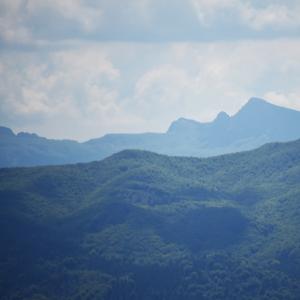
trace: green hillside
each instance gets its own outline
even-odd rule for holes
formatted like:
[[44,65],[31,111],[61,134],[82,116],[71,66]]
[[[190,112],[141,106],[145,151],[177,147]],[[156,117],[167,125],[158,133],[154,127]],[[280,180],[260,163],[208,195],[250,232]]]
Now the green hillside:
[[243,299],[300,299],[300,140],[289,143],[268,144],[256,150],[204,159],[165,156],[143,151],[123,151],[99,162],[73,165],[8,169],[0,169],[0,299],[80,299],[135,300]]

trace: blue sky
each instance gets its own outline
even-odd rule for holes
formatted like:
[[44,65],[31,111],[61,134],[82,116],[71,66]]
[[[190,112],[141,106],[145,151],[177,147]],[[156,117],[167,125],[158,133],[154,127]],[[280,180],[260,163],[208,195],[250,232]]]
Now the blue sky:
[[83,140],[113,132],[165,131],[172,120],[183,117],[204,121],[212,120],[220,110],[233,114],[252,96],[262,97],[273,103],[300,110],[300,1],[287,1],[200,0],[108,0],[104,1],[56,0],[0,0],[0,123],[17,131],[28,131],[52,138],[67,138]]

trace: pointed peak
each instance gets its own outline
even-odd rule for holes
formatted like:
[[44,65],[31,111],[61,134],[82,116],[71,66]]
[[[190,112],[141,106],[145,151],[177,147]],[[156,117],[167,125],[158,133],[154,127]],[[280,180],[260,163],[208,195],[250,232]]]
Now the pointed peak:
[[263,99],[255,97],[252,97],[244,104],[238,112],[237,114],[247,111],[260,111],[263,109],[270,109],[268,108],[272,107],[276,106]]
[[255,97],[251,97],[248,101],[244,106],[244,107],[251,106],[256,105],[254,106],[261,105],[272,105],[272,104],[261,98]]
[[288,107],[273,103],[263,99],[252,97],[254,98],[250,98],[246,104],[242,107],[242,109],[246,107],[258,108],[262,108],[263,107],[266,109],[271,109],[269,108],[284,110],[295,111],[299,111]]
[[229,119],[230,119],[230,117],[226,112],[222,111],[217,115],[217,116],[214,121],[215,122],[225,121]]

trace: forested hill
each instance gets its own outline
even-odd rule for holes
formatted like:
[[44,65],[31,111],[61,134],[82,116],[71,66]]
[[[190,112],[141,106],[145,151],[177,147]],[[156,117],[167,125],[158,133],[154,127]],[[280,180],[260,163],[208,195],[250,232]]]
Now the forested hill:
[[295,110],[277,106],[257,98],[252,98],[234,115],[230,117],[225,112],[221,112],[212,122],[203,123],[192,120],[181,118],[173,122],[165,133],[113,134],[108,134],[100,138],[90,140],[83,143],[67,140],[51,140],[40,137],[35,134],[21,133],[15,134],[8,128],[0,127],[0,167],[34,166],[39,165],[53,165],[82,162],[88,162],[102,159],[122,150],[129,149],[136,149],[152,151],[162,154],[188,156],[205,157],[253,149],[270,142],[286,142],[300,138],[300,112]]
[[61,166],[0,169],[0,294],[2,299],[94,299],[123,300],[141,299],[145,300],[160,299],[174,300],[179,299],[260,299],[300,299],[300,139],[295,142],[268,144],[256,150],[204,159],[165,156],[143,151],[129,150],[123,151],[99,162]]

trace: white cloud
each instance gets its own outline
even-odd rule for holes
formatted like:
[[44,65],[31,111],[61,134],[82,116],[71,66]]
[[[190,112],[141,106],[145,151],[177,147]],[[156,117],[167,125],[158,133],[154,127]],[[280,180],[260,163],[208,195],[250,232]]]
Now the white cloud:
[[6,125],[35,132],[50,137],[66,137],[78,139],[87,139],[111,132],[165,131],[172,121],[180,117],[192,118],[201,121],[212,120],[220,110],[233,114],[252,96],[260,96],[279,104],[294,108],[299,108],[300,65],[300,40],[283,40],[204,43],[147,44],[119,43],[91,44],[58,51],[42,53],[38,52],[22,52],[2,53],[0,57],[0,116]]
[[264,98],[271,102],[280,106],[287,107],[298,110],[300,111],[300,90],[296,90],[298,91],[292,91],[288,93],[286,93],[275,91],[271,91],[267,92],[264,94]]
[[279,40],[277,41],[247,41],[236,43],[226,43],[183,44],[175,45],[168,50],[169,56],[173,58],[173,62],[156,66],[144,72],[135,85],[134,106],[140,113],[144,114],[149,121],[160,120],[157,124],[164,124],[160,126],[150,125],[162,131],[174,119],[182,116],[204,121],[212,120],[219,111],[223,110],[233,115],[251,96],[266,96],[271,101],[276,101],[276,97],[268,92],[270,87],[276,87],[279,92],[286,94],[289,101],[284,102],[286,106],[296,108],[300,101],[291,91],[300,84],[300,42],[291,40]]
[[220,17],[224,18],[229,22],[240,20],[240,22],[246,25],[246,26],[255,30],[261,30],[266,28],[277,29],[298,28],[300,25],[299,12],[300,14],[300,3],[294,4],[283,2],[283,4],[278,4],[267,2],[262,6],[256,6],[249,1],[237,0],[190,0],[195,9],[198,16],[199,20],[203,25],[210,26],[219,22]]
[[300,19],[300,1],[280,1],[270,0],[262,2],[257,5],[258,1],[230,0],[188,0],[184,1],[178,0],[168,1],[148,0],[99,0],[1,0],[0,5],[0,38],[3,45],[36,46],[52,44],[56,47],[58,42],[72,39],[83,40],[91,39],[101,41],[113,40],[118,41],[199,41],[232,39],[233,35],[241,39],[256,36],[263,37],[269,37],[291,35],[299,35]]
[[[163,124],[165,129],[174,119],[181,117],[186,117],[203,121],[208,121],[213,119],[220,110],[226,110],[230,112],[236,108],[236,103],[241,104],[243,100],[248,97],[247,91],[244,91],[230,74],[230,68],[231,64],[226,65],[222,64],[220,57],[217,57],[217,53],[202,53],[203,50],[208,51],[200,48],[198,54],[193,57],[195,66],[197,70],[195,73],[188,69],[185,69],[180,66],[168,65],[164,65],[148,71],[137,81],[134,97],[135,97],[136,109],[144,114],[148,121],[159,120]],[[186,55],[191,54],[195,49],[191,51],[187,50]],[[161,126],[155,130],[163,130]]]
[[149,113],[149,118],[151,119],[154,113],[158,113],[165,114],[168,109],[174,112],[173,108],[177,106],[183,106],[184,100],[187,96],[191,83],[188,76],[183,69],[177,68],[171,65],[162,65],[159,67],[148,71],[136,82],[135,93],[136,102],[139,108]]
[[[2,112],[9,114],[13,114],[18,118],[34,119],[38,117],[48,124],[47,136],[57,135],[61,137],[66,135],[63,131],[52,133],[51,121],[70,122],[75,126],[71,136],[81,139],[85,129],[92,136],[96,131],[98,135],[105,132],[95,126],[107,126],[109,122],[118,116],[119,110],[116,100],[118,93],[109,85],[120,77],[119,70],[114,67],[105,54],[98,49],[90,50],[73,50],[50,53],[47,57],[47,62],[42,62],[46,57],[36,58],[30,52],[22,57],[7,56],[2,66],[0,89],[0,95],[3,100],[0,105]],[[86,119],[93,120],[93,127],[89,128],[84,127],[89,123]],[[81,131],[76,133],[77,126]]]
[[24,17],[23,12],[24,4],[24,0],[2,0],[0,3],[0,39],[8,43],[12,43],[17,41],[20,43],[28,43],[31,39],[31,35],[30,31],[24,24]]
[[234,8],[239,4],[238,0],[190,0],[192,4],[196,11],[198,17],[201,23],[206,26],[211,25],[211,22],[215,21],[216,18],[218,13],[222,12],[222,11]]
[[61,17],[67,20],[75,21],[75,22],[80,24],[85,31],[89,32],[96,28],[101,22],[101,20],[103,13],[99,6],[90,6],[87,1],[75,0],[42,0],[44,1],[36,0],[28,0],[26,7],[28,16],[35,17],[39,16],[41,13],[44,14],[51,12],[56,13]]
[[[78,25],[80,29],[87,33],[92,32],[100,26],[102,21],[103,13],[99,5],[89,5],[87,1],[75,0],[16,0],[2,0],[0,3],[0,37],[5,43],[20,44],[38,44],[42,40],[53,39],[51,29],[53,26],[57,30],[56,35],[59,36],[60,32],[65,30],[66,23],[70,23],[69,31],[78,30],[74,25]],[[35,31],[40,31],[44,32],[44,36],[35,36]]]
[[246,23],[250,27],[256,30],[260,30],[268,27],[275,26],[275,29],[282,28],[288,28],[299,27],[300,23],[299,17],[300,9],[300,5],[293,7],[288,7],[285,5],[270,5],[263,8],[258,9],[253,7],[248,4],[244,4],[239,6],[239,10],[242,21]]

